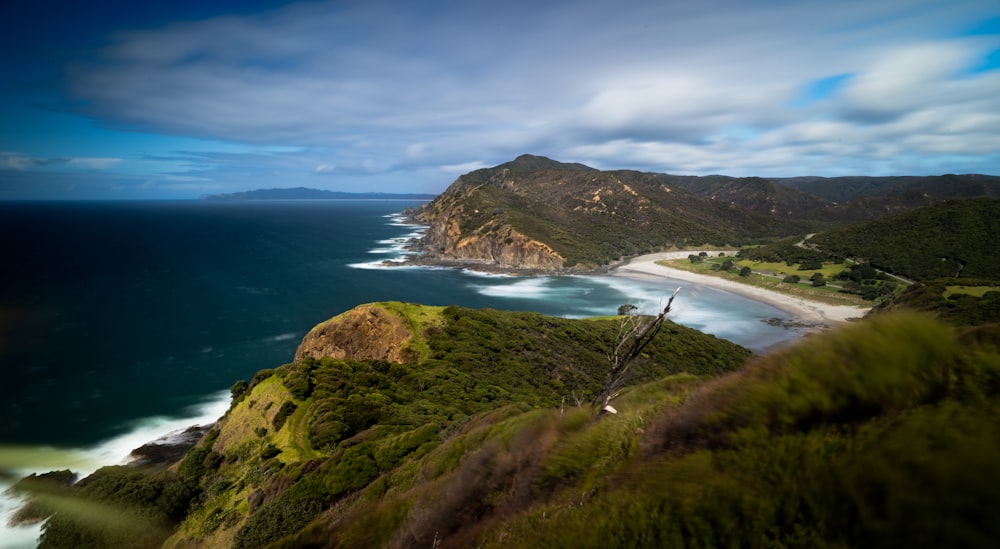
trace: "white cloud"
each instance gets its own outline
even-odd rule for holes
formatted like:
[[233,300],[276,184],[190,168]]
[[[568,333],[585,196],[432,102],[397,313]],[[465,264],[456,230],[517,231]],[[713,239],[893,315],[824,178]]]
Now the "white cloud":
[[[526,3],[446,2],[433,13],[419,6],[374,0],[366,2],[312,2],[290,5],[261,15],[229,16],[119,34],[117,42],[71,70],[73,96],[90,105],[88,113],[108,123],[176,135],[298,148],[254,160],[283,173],[336,173],[348,178],[406,169],[422,173],[451,173],[499,163],[526,151],[603,167],[630,167],[660,171],[773,175],[960,171],[967,166],[1000,170],[997,148],[1000,77],[996,71],[970,75],[967,70],[985,53],[1000,46],[1000,37],[962,38],[961,31],[995,11],[991,1],[904,0],[880,2],[857,0],[831,3],[707,1],[619,3],[591,1]],[[852,73],[835,94],[802,108],[792,105],[800,90],[821,78]],[[13,157],[0,157],[8,167],[25,163]]]
[[488,167],[488,165],[480,161],[473,161],[459,164],[445,165],[440,167],[441,171],[451,174],[456,174],[460,175],[466,173],[476,170]]
[[122,163],[123,159],[119,158],[101,157],[78,157],[74,158],[68,158],[62,159],[71,166],[85,169],[98,170],[103,170],[110,169]]
[[0,152],[0,167],[23,171],[37,168],[55,166],[67,166],[78,169],[87,170],[105,170],[113,168],[123,162],[122,158],[80,157],[31,157],[17,152]]
[[979,52],[968,41],[954,40],[952,41],[915,44],[889,51],[880,56],[847,85],[845,95],[847,109],[873,116],[888,115],[892,116],[938,105],[964,101],[986,90],[977,91],[970,88],[961,74],[971,63]]
[[34,160],[19,153],[9,152],[0,152],[0,167],[21,171],[29,169],[36,166],[38,164]]

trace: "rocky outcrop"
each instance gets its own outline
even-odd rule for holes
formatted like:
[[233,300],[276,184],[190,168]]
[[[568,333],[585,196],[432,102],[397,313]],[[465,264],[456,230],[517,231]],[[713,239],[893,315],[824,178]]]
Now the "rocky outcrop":
[[450,249],[452,256],[460,260],[482,260],[501,268],[551,270],[563,268],[563,258],[546,244],[526,237],[509,226],[505,226],[487,235],[476,235],[458,239]]
[[525,235],[513,227],[502,208],[476,206],[477,193],[483,185],[500,189],[507,193],[515,193],[515,182],[507,177],[509,171],[501,170],[481,184],[477,181],[468,181],[462,178],[433,202],[425,206],[417,217],[420,222],[428,224],[428,228],[420,243],[423,259],[435,262],[451,262],[473,264],[512,270],[558,270],[564,268],[565,259],[545,243]]
[[546,244],[523,235],[508,225],[492,224],[482,227],[468,235],[462,234],[455,218],[448,218],[432,226],[435,236],[427,239],[426,256],[431,259],[467,263],[477,263],[505,269],[556,270],[563,268],[564,259]]
[[370,304],[359,306],[317,325],[304,337],[295,354],[295,362],[308,358],[320,359],[326,357],[341,359],[348,358],[356,360],[384,360],[392,362],[412,362],[413,358],[403,351],[407,343],[412,339],[413,333],[403,318],[377,305]]

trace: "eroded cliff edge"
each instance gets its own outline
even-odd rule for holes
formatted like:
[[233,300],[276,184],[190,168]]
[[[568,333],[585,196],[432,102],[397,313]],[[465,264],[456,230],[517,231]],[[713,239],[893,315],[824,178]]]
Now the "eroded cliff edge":
[[407,344],[413,339],[414,333],[403,317],[386,309],[385,305],[368,304],[359,306],[334,317],[317,325],[306,334],[295,353],[295,362],[310,358],[318,360],[328,356],[336,359],[373,360],[381,360],[400,363],[413,363],[417,358],[414,352],[408,352]]
[[415,216],[415,220],[429,227],[419,243],[421,254],[420,261],[431,262],[465,264],[506,269],[544,270],[548,271],[562,269],[566,260],[547,244],[537,239],[526,236],[511,224],[509,210],[499,206],[496,193],[507,193],[513,190],[513,181],[504,181],[509,170],[501,170],[480,183],[477,177],[485,174],[474,173],[461,177],[440,196],[423,207]]

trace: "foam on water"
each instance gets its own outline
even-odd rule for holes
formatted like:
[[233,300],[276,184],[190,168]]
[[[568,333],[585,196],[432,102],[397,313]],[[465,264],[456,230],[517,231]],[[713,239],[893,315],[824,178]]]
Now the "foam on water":
[[518,276],[505,273],[495,272],[478,271],[473,269],[463,268],[461,270],[462,274],[469,277],[491,279],[509,279],[518,278]]
[[231,396],[227,389],[212,395],[201,403],[191,407],[176,417],[154,416],[131,422],[126,433],[88,448],[64,449],[42,446],[0,446],[0,470],[6,475],[0,478],[0,549],[17,549],[35,547],[43,525],[11,526],[8,522],[23,503],[22,499],[7,491],[19,479],[29,475],[68,469],[77,474],[77,478],[83,478],[105,465],[119,465],[127,463],[131,452],[144,444],[155,441],[167,443],[179,436],[188,428],[196,425],[205,426],[216,422],[229,408]]
[[269,342],[277,342],[291,340],[295,339],[300,337],[300,333],[291,332],[287,333],[280,334],[266,338],[264,341]]
[[550,285],[552,279],[549,277],[534,277],[521,279],[511,283],[503,284],[481,285],[471,285],[477,292],[483,295],[494,297],[516,298],[523,299],[547,299],[552,297],[553,290]]
[[351,263],[347,264],[347,267],[358,269],[434,269],[439,267],[422,266],[409,264],[405,259],[379,259],[375,261]]
[[423,236],[428,227],[404,222],[405,217],[400,214],[389,214],[381,217],[391,220],[386,225],[397,227],[412,228],[410,232],[400,236],[378,240],[374,243],[382,245],[368,250],[368,254],[377,255],[383,257],[372,261],[349,263],[347,267],[359,269],[372,269],[399,268],[405,266],[407,257],[415,253],[409,246]]

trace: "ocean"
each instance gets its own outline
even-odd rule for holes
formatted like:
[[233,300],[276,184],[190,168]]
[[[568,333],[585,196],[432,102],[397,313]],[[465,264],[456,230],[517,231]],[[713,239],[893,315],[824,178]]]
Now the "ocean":
[[[387,300],[531,311],[567,317],[614,315],[620,305],[633,302],[645,312],[656,312],[675,287],[682,286],[671,319],[759,351],[800,337],[801,331],[768,325],[764,320],[789,316],[772,306],[726,292],[677,281],[662,282],[606,276],[554,276],[512,277],[452,268],[385,266],[406,259],[406,243],[421,234],[422,227],[406,224],[398,213],[421,202],[382,200],[255,201],[239,202],[193,200],[148,202],[0,202],[0,402],[0,474],[1,493],[17,475],[66,468],[86,474],[103,464],[123,463],[131,449],[194,424],[209,424],[228,408],[229,388],[237,379],[249,380],[256,371],[289,363],[302,336],[315,324],[362,303]],[[0,547],[33,546],[38,528],[9,528],[5,523],[16,502],[0,496]]]

